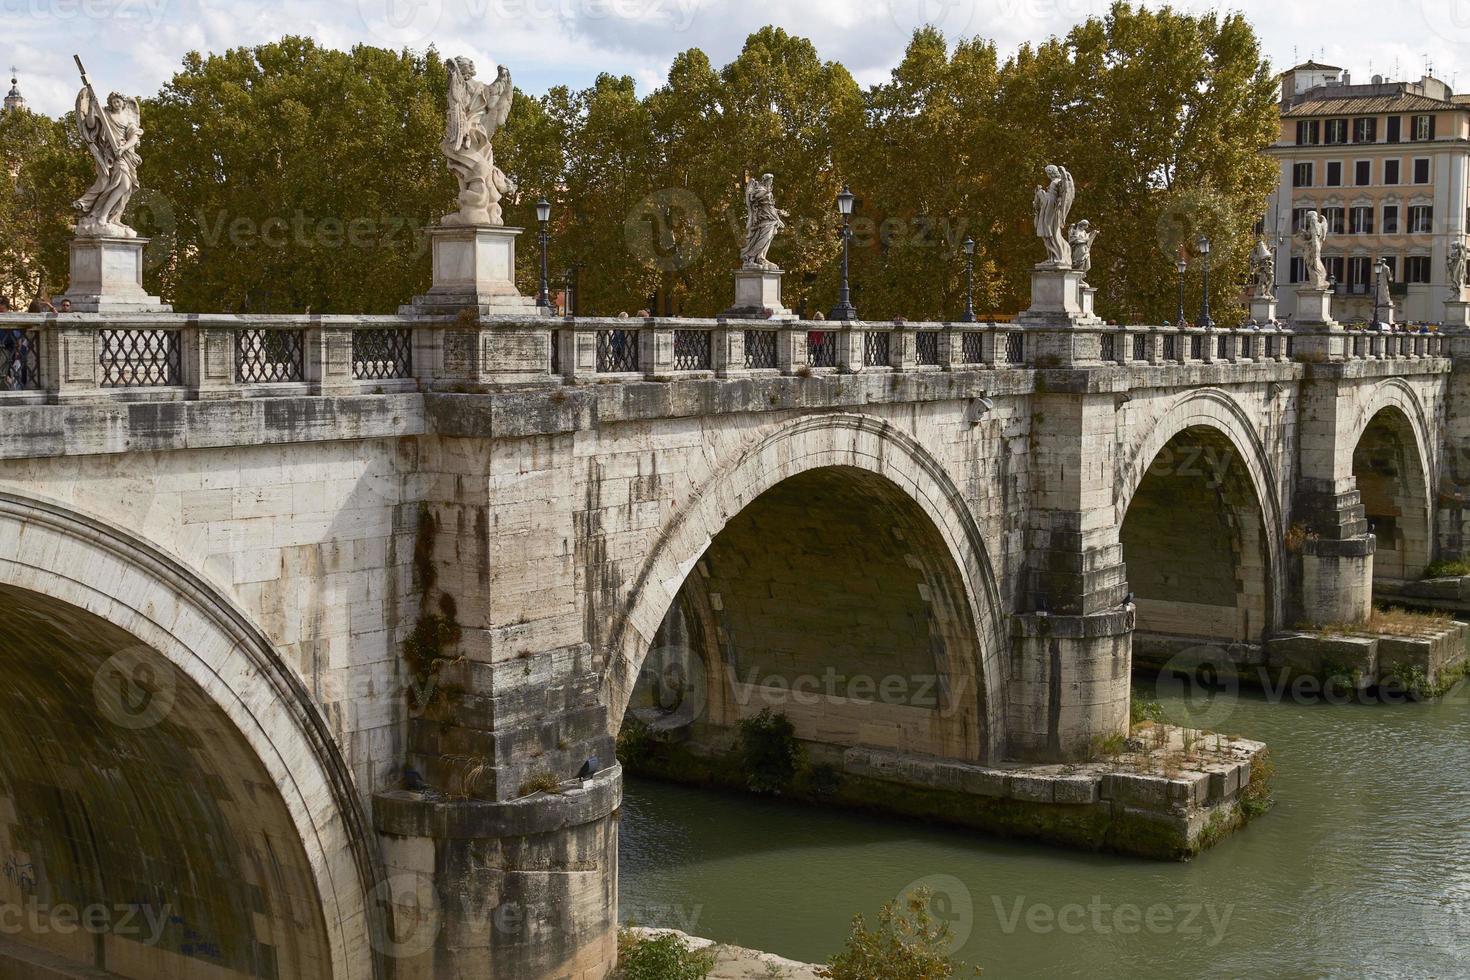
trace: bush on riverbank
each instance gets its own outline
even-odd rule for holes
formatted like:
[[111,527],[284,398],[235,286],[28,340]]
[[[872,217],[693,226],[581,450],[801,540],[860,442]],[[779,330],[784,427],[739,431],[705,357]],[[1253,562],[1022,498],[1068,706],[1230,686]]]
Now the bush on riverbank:
[[802,749],[796,739],[794,726],[784,713],[773,713],[768,706],[755,717],[741,720],[739,724],[740,747],[749,789],[756,793],[775,795],[790,787],[803,761]]
[[[904,898],[902,907],[896,902],[886,904],[880,911],[876,928],[869,930],[862,915],[855,916],[846,946],[818,971],[818,975],[829,980],[941,980],[962,975],[971,968],[949,955],[952,939],[948,923],[937,920],[929,912],[931,895],[926,889],[917,889]],[[977,966],[970,975],[979,976],[981,971]]]
[[640,936],[625,927],[618,935],[618,969],[615,975],[616,980],[705,980],[715,963],[715,954],[709,950],[693,950],[682,936],[668,934],[652,937]]

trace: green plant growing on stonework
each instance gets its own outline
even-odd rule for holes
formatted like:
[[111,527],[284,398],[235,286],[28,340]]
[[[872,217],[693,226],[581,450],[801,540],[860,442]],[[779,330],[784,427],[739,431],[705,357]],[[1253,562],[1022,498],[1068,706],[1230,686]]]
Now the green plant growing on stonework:
[[[902,906],[895,902],[882,906],[875,929],[869,929],[862,915],[855,915],[845,947],[816,973],[827,980],[942,980],[960,975],[972,968],[950,956],[951,935],[948,923],[936,919],[930,912],[931,893],[924,889],[916,889],[904,898]],[[973,968],[973,976],[981,975],[979,968]]]
[[1264,749],[1252,757],[1250,779],[1241,792],[1241,808],[1246,819],[1252,819],[1266,812],[1273,804],[1270,788],[1270,783],[1275,773],[1274,761],[1270,758],[1269,751]]
[[1163,723],[1163,713],[1161,704],[1156,701],[1151,701],[1134,698],[1130,700],[1130,725],[1137,725],[1146,721],[1157,723]]
[[647,761],[653,750],[654,738],[648,725],[638,718],[629,716],[625,720],[616,738],[615,751],[619,763],[629,772],[636,771],[641,764]]
[[692,950],[684,938],[671,933],[655,937],[638,936],[626,928],[619,932],[618,943],[619,968],[615,976],[619,980],[704,980],[713,968],[716,958],[711,950]]
[[1462,560],[1438,560],[1427,566],[1424,572],[1424,578],[1437,578],[1470,576],[1470,562]]
[[796,740],[794,727],[785,714],[772,712],[768,706],[754,717],[741,720],[739,727],[739,740],[741,756],[747,775],[747,785],[751,791],[763,794],[778,795],[790,786],[802,763],[802,751]]

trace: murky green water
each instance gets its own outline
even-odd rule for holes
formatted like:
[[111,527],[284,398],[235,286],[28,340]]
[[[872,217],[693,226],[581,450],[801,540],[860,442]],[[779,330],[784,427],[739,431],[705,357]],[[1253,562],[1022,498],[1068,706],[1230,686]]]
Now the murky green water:
[[[1192,704],[1209,712],[1210,727],[1268,741],[1277,765],[1274,809],[1242,833],[1189,864],[1160,864],[1003,841],[914,822],[876,818],[630,779],[621,831],[621,895],[624,916],[811,961],[823,960],[841,945],[853,912],[871,913],[919,879],[929,879],[963,944],[957,952],[991,977],[1470,977],[1470,686],[1467,682],[1436,705],[1353,705],[1269,703],[1258,694]],[[1162,696],[1168,719],[1183,722],[1190,713],[1181,698]]]

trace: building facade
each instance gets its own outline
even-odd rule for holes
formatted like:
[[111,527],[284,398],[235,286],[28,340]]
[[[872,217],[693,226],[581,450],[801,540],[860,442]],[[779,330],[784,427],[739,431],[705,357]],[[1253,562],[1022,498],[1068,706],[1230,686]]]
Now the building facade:
[[1386,81],[1379,75],[1366,84],[1354,84],[1347,71],[1309,61],[1282,74],[1281,137],[1266,151],[1279,163],[1278,187],[1269,199],[1262,225],[1268,243],[1275,249],[1281,314],[1294,314],[1296,285],[1305,278],[1296,232],[1307,210],[1320,211],[1330,231],[1323,249],[1324,262],[1338,294],[1335,305],[1339,320],[1371,320],[1374,315],[1373,266],[1381,257],[1392,271],[1395,314],[1399,321],[1443,322],[1445,301],[1463,297],[1450,294],[1446,261],[1452,243],[1466,240],[1470,146],[1470,95],[1455,95],[1446,83],[1427,75],[1418,82]]

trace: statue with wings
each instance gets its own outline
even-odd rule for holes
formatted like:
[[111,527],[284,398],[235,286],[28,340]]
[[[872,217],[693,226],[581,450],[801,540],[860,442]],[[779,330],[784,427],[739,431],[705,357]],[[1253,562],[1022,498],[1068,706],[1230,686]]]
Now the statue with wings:
[[76,99],[76,123],[79,135],[93,157],[97,173],[96,181],[72,205],[80,214],[75,231],[79,236],[136,238],[137,232],[123,223],[123,214],[139,185],[138,171],[141,161],[138,149],[142,134],[140,100],[111,92],[105,104],[100,102],[78,57],[77,64],[82,76],[83,86]]
[[448,61],[448,103],[445,136],[440,146],[459,185],[459,210],[441,219],[444,225],[502,225],[503,221],[500,200],[506,194],[513,194],[517,189],[516,184],[494,165],[492,138],[509,114],[513,91],[510,75],[506,66],[499,66],[496,79],[488,84],[476,80],[474,62],[463,56]]
[[758,178],[747,178],[745,196],[748,212],[746,241],[741,253],[743,269],[779,271],[777,266],[766,257],[776,234],[786,226],[782,219],[790,215],[776,207],[773,194],[773,174],[767,173]]
[[1072,176],[1065,168],[1057,165],[1048,165],[1045,169],[1048,185],[1036,187],[1033,199],[1033,208],[1036,233],[1042,240],[1047,252],[1047,260],[1040,264],[1041,268],[1071,268],[1071,246],[1066,232],[1068,216],[1075,197],[1075,186]]

